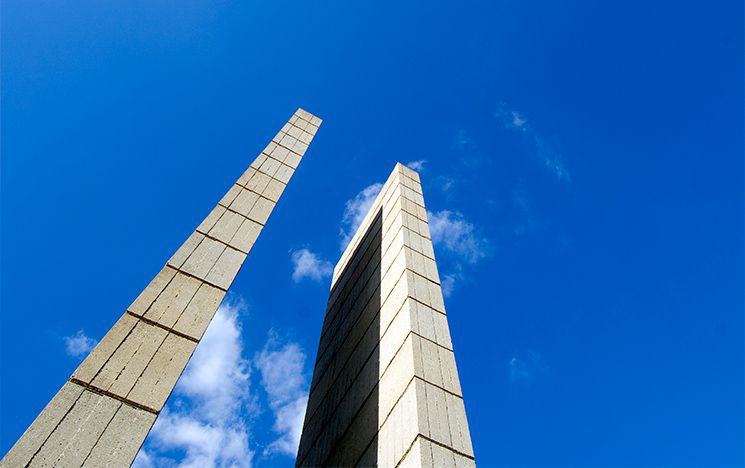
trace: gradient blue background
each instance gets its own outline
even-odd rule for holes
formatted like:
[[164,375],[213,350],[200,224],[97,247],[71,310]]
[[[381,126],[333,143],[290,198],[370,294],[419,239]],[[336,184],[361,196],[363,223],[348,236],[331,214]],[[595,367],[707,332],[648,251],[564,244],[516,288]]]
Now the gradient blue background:
[[[345,202],[367,185],[384,180],[397,161],[428,160],[422,175],[429,210],[459,210],[489,243],[490,256],[463,269],[447,304],[477,461],[482,466],[742,466],[744,445],[743,246],[743,4],[739,1],[689,2],[288,2],[34,1],[6,0],[2,6],[2,403],[0,451],[5,453],[78,364],[64,353],[63,337],[81,329],[99,339],[298,105],[324,118],[322,128],[232,290],[247,299],[250,313],[243,319],[246,350],[260,349],[271,326],[303,345],[312,363],[325,306],[328,281],[293,283],[289,250],[307,246],[335,263],[339,253],[339,229]],[[506,127],[495,114],[502,105],[519,112],[529,122],[530,136]],[[559,178],[543,165],[535,137],[548,144],[570,177]],[[441,273],[453,272],[458,262],[438,245]],[[270,432],[260,417],[252,431],[259,441]],[[523,363],[524,374],[510,376],[513,357]],[[270,464],[293,464],[290,458],[276,458]]]

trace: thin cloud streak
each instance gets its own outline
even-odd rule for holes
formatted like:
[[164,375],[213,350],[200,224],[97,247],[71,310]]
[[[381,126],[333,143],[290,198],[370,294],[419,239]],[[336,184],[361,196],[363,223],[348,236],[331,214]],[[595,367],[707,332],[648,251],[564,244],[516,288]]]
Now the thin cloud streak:
[[553,175],[558,181],[567,183],[571,182],[571,177],[569,172],[563,163],[561,155],[548,140],[535,131],[528,121],[527,117],[518,111],[509,107],[506,103],[501,102],[494,114],[495,118],[500,121],[505,129],[520,132],[533,145],[535,154],[542,164],[545,170]]

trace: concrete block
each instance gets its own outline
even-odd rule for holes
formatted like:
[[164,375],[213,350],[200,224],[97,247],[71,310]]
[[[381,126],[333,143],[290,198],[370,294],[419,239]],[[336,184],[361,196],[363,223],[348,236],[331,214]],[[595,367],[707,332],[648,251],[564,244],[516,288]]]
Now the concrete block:
[[72,377],[84,382],[89,383],[93,380],[96,375],[120,346],[135,327],[138,322],[136,318],[128,314],[124,314],[120,318],[93,350],[73,373]]
[[438,346],[434,343],[430,341],[422,339],[417,335],[411,335],[415,350],[416,359],[419,363],[417,371],[417,375],[421,376],[425,381],[438,387],[445,388],[443,379],[442,370],[439,357]]
[[204,239],[189,257],[182,267],[181,270],[198,278],[202,279],[206,279],[208,274],[217,261],[220,256],[226,248],[224,244],[218,241],[207,238]]
[[295,115],[304,120],[310,122],[313,116],[308,112],[301,108],[297,108]]
[[451,431],[448,418],[448,403],[445,391],[426,382],[424,384],[426,409],[429,428],[429,434],[424,434],[433,440],[443,445],[452,446]]
[[261,194],[269,183],[271,179],[270,177],[262,172],[257,172],[255,176],[245,185],[246,188],[258,194]]
[[433,310],[411,299],[407,299],[407,304],[410,308],[411,312],[412,331],[418,334],[424,338],[433,341],[437,343],[437,336],[435,330],[433,317],[432,316]]
[[289,154],[291,154],[290,150],[282,146],[277,146],[271,155],[274,159],[280,162],[284,162],[284,161]]
[[283,162],[285,164],[294,169],[296,169],[298,166],[301,160],[300,156],[296,154],[291,152],[285,158]]
[[307,150],[309,145],[306,143],[302,141],[298,140],[299,141],[296,141],[294,146],[292,150],[299,155],[302,156],[306,153]]
[[259,224],[251,219],[245,218],[243,222],[231,241],[229,245],[245,253],[249,252],[256,241],[262,229],[262,225]]
[[302,135],[304,132],[299,128],[294,126],[290,126],[287,132],[290,136],[300,139]]
[[242,175],[239,179],[238,178],[237,184],[245,187],[246,185],[253,177],[257,172],[257,168],[249,167]]
[[263,162],[260,168],[260,171],[269,176],[273,177],[279,167],[280,162],[270,157]]
[[225,212],[226,208],[218,204],[202,222],[197,228],[197,232],[198,231],[204,234],[208,233],[217,222],[220,218]]
[[448,393],[444,393],[447,407],[447,419],[449,422],[451,444],[446,444],[457,451],[472,457],[474,455],[464,406],[463,399]]
[[432,456],[433,464],[432,466],[444,467],[449,468],[456,468],[454,453],[450,450],[441,446],[441,445],[434,444],[428,441],[428,447]]
[[125,398],[157,350],[165,339],[168,332],[159,327],[139,321],[134,328],[99,371],[90,383],[98,389],[110,392],[121,397]]
[[219,206],[220,205],[224,207],[229,207],[236,197],[240,194],[243,189],[240,185],[234,184],[223,197],[219,202]]
[[381,370],[384,370],[389,364],[412,330],[411,315],[407,301],[402,306],[396,314],[390,325],[384,330],[378,331],[382,336],[379,337],[380,341],[380,364]]
[[294,170],[292,167],[282,164],[281,164],[274,175],[276,179],[286,184],[288,183],[294,172]]
[[246,257],[246,254],[227,246],[222,252],[219,258],[207,275],[205,280],[225,290],[229,288],[238,272]]
[[173,327],[174,330],[196,339],[200,340],[222,301],[225,295],[225,291],[203,282],[190,302]]
[[268,199],[264,198],[258,198],[256,202],[246,217],[260,224],[264,225],[268,219],[276,203]]
[[155,414],[124,404],[120,407],[83,464],[86,468],[105,467],[130,466],[137,454],[156,418]]
[[248,214],[251,210],[258,199],[260,198],[259,195],[251,191],[243,189],[229,206],[230,209],[244,216],[244,217],[248,217]]
[[219,219],[216,224],[212,227],[208,233],[212,237],[219,240],[224,243],[228,244],[232,239],[245,219],[243,216],[233,211],[228,211],[226,210]]
[[261,195],[276,203],[279,199],[281,195],[286,187],[286,184],[272,178],[263,191]]
[[168,261],[168,265],[169,265],[175,268],[181,268],[185,262],[194,251],[201,243],[205,236],[201,233],[194,231],[187,240]]
[[127,396],[127,398],[141,405],[160,411],[184,369],[196,346],[195,342],[173,334],[169,333],[144,370]]
[[144,315],[158,296],[166,287],[176,274],[177,270],[173,268],[166,266],[156,276],[131,305],[128,309],[129,310],[139,315]]
[[452,342],[450,336],[449,328],[445,314],[439,313],[431,309],[432,311],[432,317],[435,329],[436,342],[442,346],[448,349],[453,349]]
[[169,328],[173,326],[183,312],[202,283],[201,281],[195,278],[179,273],[172,280],[144,315],[145,318],[161,324]]
[[81,466],[120,406],[120,402],[112,398],[85,390],[78,399],[70,411],[60,422],[31,461],[28,466],[33,467],[56,466]]
[[454,357],[454,353],[450,350],[437,345],[435,345],[439,358],[440,367],[443,380],[443,388],[449,392],[462,397],[462,393]]
[[37,452],[74,405],[84,391],[84,387],[74,383],[66,382],[15,444],[0,462],[0,466],[7,467],[27,466]]
[[286,134],[282,138],[279,144],[291,150],[293,150],[293,149],[295,145],[298,140],[294,137]]
[[404,342],[397,351],[387,368],[381,370],[379,393],[378,397],[379,419],[382,422],[392,410],[394,405],[398,400],[414,377],[416,372],[415,354],[421,354],[414,351],[414,340],[416,335],[409,334]]
[[[264,150],[266,151],[258,156],[250,166],[251,167],[259,170],[263,164],[269,157],[270,151]],[[267,149],[271,148],[275,148],[278,144],[273,140],[267,148]]]
[[423,449],[423,443],[428,444],[428,441],[425,440],[418,437],[414,442],[402,460],[398,463],[398,468],[416,468],[442,466],[433,464],[431,456],[431,448],[427,445]]

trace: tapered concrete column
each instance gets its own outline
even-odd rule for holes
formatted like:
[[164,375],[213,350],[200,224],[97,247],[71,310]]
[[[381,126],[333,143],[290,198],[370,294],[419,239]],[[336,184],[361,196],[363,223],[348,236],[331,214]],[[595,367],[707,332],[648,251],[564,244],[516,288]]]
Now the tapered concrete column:
[[7,467],[30,466],[126,466],[130,465],[195,349],[317,131],[322,120],[299,108],[288,122],[225,195],[82,363],[0,463]]
[[322,330],[297,461],[297,466],[474,466],[474,457],[427,219],[419,176],[415,172],[398,163],[335,268],[327,310]]

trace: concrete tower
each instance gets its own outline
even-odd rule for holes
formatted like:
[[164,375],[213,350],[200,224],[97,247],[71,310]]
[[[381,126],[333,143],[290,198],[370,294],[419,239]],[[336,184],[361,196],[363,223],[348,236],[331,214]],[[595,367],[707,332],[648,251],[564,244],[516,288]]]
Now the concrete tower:
[[398,163],[335,268],[315,366],[297,460],[297,466],[383,466],[387,467],[452,466],[474,466],[474,457],[430,235],[419,175]]
[[14,467],[23,466],[126,466],[130,465],[248,254],[321,123],[321,119],[299,109],[214,208],[81,364],[2,460],[0,466]]

